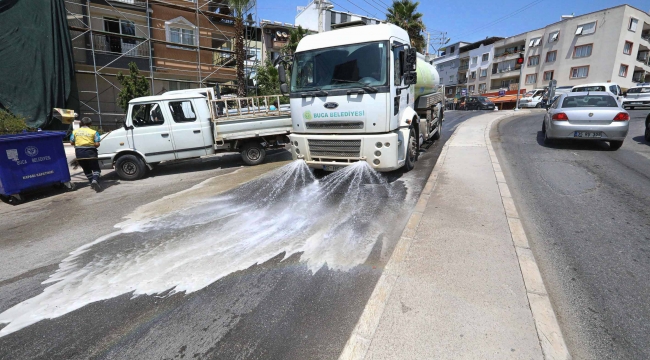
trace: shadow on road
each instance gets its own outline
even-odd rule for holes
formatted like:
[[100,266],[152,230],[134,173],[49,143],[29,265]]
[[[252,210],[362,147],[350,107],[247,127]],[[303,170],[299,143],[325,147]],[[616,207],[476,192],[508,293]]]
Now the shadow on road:
[[554,140],[549,144],[544,144],[544,135],[542,131],[538,131],[537,136],[537,143],[541,146],[552,149],[580,150],[603,151],[609,151],[609,144],[604,141],[582,140],[561,139]]
[[650,142],[647,141],[643,135],[639,136],[637,136],[631,139],[633,140],[640,144],[650,145]]

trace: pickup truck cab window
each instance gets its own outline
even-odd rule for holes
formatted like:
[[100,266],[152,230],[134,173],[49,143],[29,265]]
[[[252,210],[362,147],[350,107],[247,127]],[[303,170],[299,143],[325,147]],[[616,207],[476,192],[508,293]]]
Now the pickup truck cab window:
[[175,123],[188,122],[193,122],[197,120],[197,117],[191,102],[189,101],[175,101],[173,102],[169,102],[169,108],[173,119]]
[[159,103],[151,103],[149,104],[137,104],[133,106],[132,111],[132,118],[131,118],[133,126],[136,127],[155,126],[164,124],[163,114],[160,107]]

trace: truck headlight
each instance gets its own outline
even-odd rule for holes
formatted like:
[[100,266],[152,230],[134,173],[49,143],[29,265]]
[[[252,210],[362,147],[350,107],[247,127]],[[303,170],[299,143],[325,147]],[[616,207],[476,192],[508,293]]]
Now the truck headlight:
[[384,145],[380,142],[377,142],[376,144],[376,148],[380,148]]
[[381,156],[381,152],[380,151],[376,151],[374,152],[375,156],[380,157]]
[[378,159],[374,159],[373,162],[374,165],[378,165],[380,164],[380,160]]

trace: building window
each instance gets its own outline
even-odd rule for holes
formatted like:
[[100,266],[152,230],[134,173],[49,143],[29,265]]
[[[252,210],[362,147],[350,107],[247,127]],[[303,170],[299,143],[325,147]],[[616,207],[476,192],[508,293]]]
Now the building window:
[[637,27],[638,23],[638,19],[632,18],[631,17],[629,22],[628,29],[629,30],[633,32],[636,32]]
[[530,56],[528,59],[528,66],[535,66],[539,64],[540,56],[538,55],[534,55],[536,56]]
[[571,68],[570,77],[570,78],[574,79],[579,78],[585,78],[588,76],[589,70],[589,66],[581,66],[579,67],[575,67]]
[[631,55],[632,54],[633,44],[632,42],[626,41],[625,41],[623,53],[627,55]]
[[574,58],[578,58],[587,57],[591,55],[593,46],[592,44],[586,44],[588,45],[575,46],[574,50],[574,54],[573,56]]
[[476,71],[472,71],[470,74],[470,78],[472,79],[476,79]]
[[469,88],[469,93],[471,94],[475,92],[475,85],[470,85]]
[[555,32],[551,32],[549,35],[548,41],[549,43],[558,41],[559,37],[559,35],[560,31],[553,31]]
[[486,83],[481,83],[483,84],[479,84],[479,93],[481,93],[481,94],[486,92]]
[[554,62],[556,60],[557,52],[558,51],[548,51],[546,57],[546,62]]
[[454,91],[454,89],[452,88],[448,88],[447,94],[449,95],[453,95]]
[[472,57],[471,60],[471,65],[476,65],[477,63],[477,61],[478,57],[476,56],[474,57]]
[[341,13],[341,22],[339,23],[344,23],[349,21],[350,16],[349,14]]
[[450,83],[454,81],[454,77],[456,77],[454,75],[450,75],[449,78]]
[[482,62],[487,62],[489,59],[489,53],[486,53],[482,55]]
[[587,24],[578,25],[578,26],[575,33],[577,35],[586,35],[594,33],[596,29],[596,22],[594,21],[595,22],[585,23]]
[[181,16],[176,18],[165,22],[166,34],[166,40],[169,42],[186,45],[195,45],[195,41],[196,31],[195,33],[196,26]]
[[537,81],[537,74],[528,74],[527,76],[526,74],[525,83],[528,84],[535,84]]
[[186,82],[169,81],[169,91],[182,90],[190,89],[190,83]]
[[628,72],[628,65],[622,64],[621,64],[619,70],[619,76],[624,77],[626,77]]
[[455,51],[455,46],[451,46],[450,49],[450,54],[453,54]]
[[487,76],[487,68],[485,69],[481,69],[480,76],[482,78]]
[[330,25],[332,25],[336,24],[336,12],[330,12]]
[[543,80],[546,81],[554,80],[553,79],[554,71],[550,70],[552,71],[548,71],[544,72],[543,76]]
[[540,45],[541,43],[541,37],[535,37],[537,38],[532,38],[529,42],[529,47],[535,47]]

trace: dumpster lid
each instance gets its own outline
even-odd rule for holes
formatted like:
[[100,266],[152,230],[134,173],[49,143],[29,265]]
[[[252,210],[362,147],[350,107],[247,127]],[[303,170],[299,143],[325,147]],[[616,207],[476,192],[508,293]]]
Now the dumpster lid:
[[28,132],[16,134],[0,135],[0,143],[5,142],[12,142],[18,140],[24,140],[38,138],[57,137],[63,139],[64,136],[66,136],[66,132],[60,131],[42,131],[38,132]]

